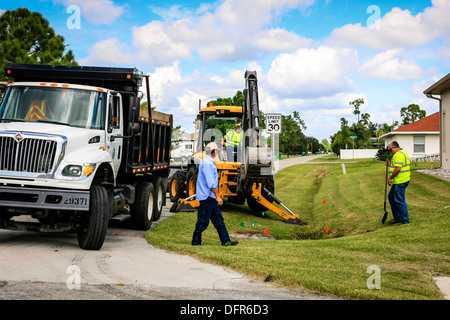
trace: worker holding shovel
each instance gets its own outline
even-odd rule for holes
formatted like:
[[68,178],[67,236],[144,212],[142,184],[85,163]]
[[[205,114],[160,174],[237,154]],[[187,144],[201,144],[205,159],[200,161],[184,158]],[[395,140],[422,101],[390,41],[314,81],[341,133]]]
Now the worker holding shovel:
[[390,175],[386,183],[391,187],[388,197],[391,208],[394,217],[387,223],[392,224],[402,223],[401,224],[410,224],[408,209],[405,199],[405,191],[410,181],[410,159],[408,155],[399,145],[396,141],[392,141],[388,146],[389,151],[393,154],[392,165],[388,159],[385,165],[390,166]]

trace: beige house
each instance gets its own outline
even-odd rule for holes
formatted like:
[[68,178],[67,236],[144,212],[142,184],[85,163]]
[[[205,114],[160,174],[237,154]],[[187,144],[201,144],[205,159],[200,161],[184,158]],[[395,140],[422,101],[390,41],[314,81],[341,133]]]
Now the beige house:
[[440,138],[439,121],[440,117],[439,112],[433,114],[416,121],[404,126],[398,128],[380,137],[385,139],[386,146],[393,141],[397,141],[402,149],[403,149],[407,152],[411,159],[418,159],[428,157],[437,157],[440,153]]
[[450,171],[450,166],[449,162],[450,154],[450,139],[449,135],[450,125],[450,117],[448,116],[450,112],[450,73],[443,78],[424,91],[424,94],[429,98],[435,99],[439,101],[440,125],[440,167],[446,171]]

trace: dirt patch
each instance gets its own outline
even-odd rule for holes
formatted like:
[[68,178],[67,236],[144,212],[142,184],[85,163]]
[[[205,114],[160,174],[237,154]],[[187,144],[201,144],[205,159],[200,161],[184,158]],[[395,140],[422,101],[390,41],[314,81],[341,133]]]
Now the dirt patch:
[[333,175],[328,171],[329,166],[317,166],[314,170],[310,172],[304,177],[309,178],[321,179],[325,177]]
[[273,235],[264,233],[265,232],[251,231],[236,231],[238,232],[230,233],[230,237],[236,239],[241,239],[260,240],[274,240],[275,238]]

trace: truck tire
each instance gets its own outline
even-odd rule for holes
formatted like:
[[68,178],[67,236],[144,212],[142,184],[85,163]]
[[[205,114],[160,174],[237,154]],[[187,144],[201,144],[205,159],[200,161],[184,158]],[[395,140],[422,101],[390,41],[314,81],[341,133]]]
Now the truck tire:
[[134,207],[131,213],[131,217],[133,224],[134,228],[140,230],[146,230],[150,229],[152,222],[154,213],[155,203],[155,192],[152,182],[142,182],[138,185]]
[[186,197],[190,197],[196,194],[196,183],[198,175],[198,169],[195,167],[191,167],[188,172],[186,180]]
[[173,202],[177,202],[179,198],[185,198],[186,184],[186,179],[185,175],[182,171],[178,170],[170,177],[169,182],[169,196],[171,201]]
[[79,247],[86,250],[99,250],[102,246],[105,239],[108,226],[109,214],[110,208],[107,191],[103,186],[93,186],[90,191],[90,209],[87,215],[82,218],[80,226],[77,231]]
[[158,221],[160,218],[162,211],[164,202],[164,198],[166,195],[164,186],[163,181],[161,177],[157,177],[153,182],[153,184],[155,192],[155,199],[154,203],[155,207],[154,210],[153,221]]

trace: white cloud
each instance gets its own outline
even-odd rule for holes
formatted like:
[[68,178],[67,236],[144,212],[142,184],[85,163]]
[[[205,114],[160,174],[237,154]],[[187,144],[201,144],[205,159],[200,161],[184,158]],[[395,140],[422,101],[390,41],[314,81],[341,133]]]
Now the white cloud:
[[134,27],[132,31],[133,37],[133,43],[137,53],[136,58],[139,63],[150,66],[152,65],[156,66],[167,65],[178,60],[191,58],[191,51],[187,43],[177,40],[174,36],[179,28],[184,22],[183,20],[173,23],[166,23],[158,21],[153,21],[142,27]]
[[281,54],[273,61],[267,76],[269,84],[275,92],[282,96],[294,96],[304,98],[308,98],[332,96],[337,93],[350,90],[353,86],[350,76],[357,68],[358,64],[357,53],[354,49],[340,48],[334,48],[322,46],[316,49],[300,49],[290,54],[286,53]]
[[244,1],[238,0],[226,0],[216,7],[201,5],[196,10],[185,9],[178,5],[173,5],[169,9],[153,8],[153,12],[162,16],[166,21],[152,21],[145,25],[133,28],[133,42],[136,48],[139,61],[145,62],[149,65],[164,65],[180,59],[191,59],[197,52],[204,61],[233,61],[255,59],[261,50],[267,52],[287,50],[292,50],[309,45],[311,41],[291,32],[279,28],[271,29],[264,29],[284,10],[307,7],[313,4],[316,0],[267,0],[263,1],[251,0]]
[[[181,69],[178,61],[169,66],[156,68],[154,72],[150,74],[150,79],[149,77],[151,99],[154,106],[169,105],[174,102],[174,100],[180,88],[183,84],[184,80],[181,74]],[[143,87],[143,92],[146,93],[146,86]]]
[[382,50],[393,48],[400,48],[423,45],[429,42],[439,34],[435,27],[423,22],[426,20],[421,13],[414,17],[409,10],[402,10],[399,8],[394,8],[381,19],[379,28],[369,28],[360,24],[348,24],[340,28],[334,29],[328,40],[332,44],[343,44],[348,45],[352,44],[371,47],[375,49]]
[[448,14],[450,11],[450,1],[446,0],[432,0],[432,7],[427,8],[424,12],[424,22],[438,28],[450,30],[450,21],[448,18]]
[[81,16],[94,24],[112,24],[124,11],[125,6],[119,6],[115,5],[113,1],[109,0],[52,0],[56,3],[63,3],[67,7],[71,5],[78,5],[81,9]]
[[125,53],[126,46],[117,39],[113,38],[103,40],[96,43],[89,51],[89,56],[79,61],[80,65],[94,65],[98,64],[107,65],[123,65],[131,62],[132,57],[130,53]]
[[259,48],[265,51],[289,51],[297,49],[301,47],[308,47],[312,41],[308,39],[302,37],[294,33],[278,28],[274,28],[276,29],[265,30],[258,33],[255,37],[255,45]]
[[393,80],[398,81],[418,78],[424,75],[421,67],[413,61],[401,60],[397,57],[401,52],[401,50],[396,49],[392,49],[381,52],[363,64],[360,70],[360,74],[364,77],[385,79],[386,80]]

